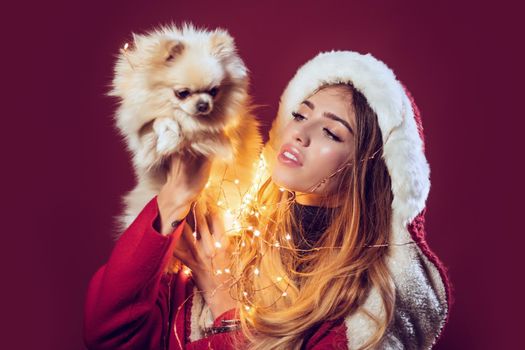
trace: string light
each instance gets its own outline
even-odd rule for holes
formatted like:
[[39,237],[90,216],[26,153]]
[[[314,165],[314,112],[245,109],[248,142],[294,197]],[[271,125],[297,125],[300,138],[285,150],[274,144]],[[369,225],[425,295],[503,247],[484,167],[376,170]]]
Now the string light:
[[[262,181],[266,182],[268,173],[263,155],[261,155],[259,163],[254,162],[254,166],[258,166],[251,185],[246,193],[242,194],[240,187],[239,190],[241,197],[239,206],[236,208],[229,205],[230,201],[226,198],[216,198],[216,204],[224,210],[225,228],[228,235],[239,236],[238,245],[232,254],[239,255],[242,248],[255,249],[259,252],[264,250],[259,244],[266,244],[275,248],[281,248],[295,250],[300,250],[291,245],[282,246],[279,240],[266,241],[262,232],[266,232],[266,228],[258,228],[253,224],[249,224],[250,219],[258,223],[261,217],[268,209],[266,205],[259,205],[258,196]],[[284,276],[276,276],[269,287],[273,286],[277,287],[276,282],[281,288],[284,281]],[[214,270],[216,275],[229,274],[233,274],[228,266],[227,268]],[[283,203],[277,205],[287,205],[295,200],[295,193],[291,191],[292,197]],[[258,266],[254,266],[253,271],[254,276],[260,276],[261,272]],[[283,237],[287,241],[292,241],[292,233],[286,232]],[[318,247],[307,251],[325,249],[336,249],[340,247]],[[254,306],[244,305],[246,311],[253,312]],[[222,245],[218,240],[213,243],[217,249],[221,249]],[[288,297],[287,291],[281,293],[281,297]],[[232,181],[236,185],[240,184],[239,178]],[[246,299],[249,294],[245,290],[242,293]],[[279,187],[280,193],[287,190],[283,187]],[[188,275],[192,272],[188,269],[183,272]],[[211,186],[210,180],[205,186]],[[253,238],[257,238],[257,246]],[[268,287],[262,287],[258,290],[261,290]],[[193,236],[196,237],[196,231]]]

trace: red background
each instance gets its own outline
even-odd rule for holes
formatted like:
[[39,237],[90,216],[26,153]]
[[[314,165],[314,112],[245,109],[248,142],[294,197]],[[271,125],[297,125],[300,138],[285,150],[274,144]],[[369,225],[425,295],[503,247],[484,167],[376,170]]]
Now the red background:
[[348,49],[371,54],[387,63],[410,89],[422,112],[432,184],[427,206],[427,230],[429,243],[449,269],[456,301],[451,311],[451,319],[436,349],[515,349],[524,328],[523,229],[519,222],[523,215],[523,158],[519,144],[525,122],[517,104],[523,101],[523,70],[517,66],[524,61],[522,11],[506,3],[394,1],[266,1],[183,1],[128,1],[65,1],[26,3],[3,9],[2,32],[2,105],[7,107],[2,117],[3,202],[2,258],[2,349],[83,349],[81,338],[82,310],[88,279],[107,260],[113,244],[110,238],[111,221],[120,209],[120,196],[134,185],[129,159],[111,121],[116,102],[104,96],[111,78],[114,56],[133,31],[140,32],[158,24],[187,20],[212,28],[220,25],[231,32],[252,75],[251,91],[259,107],[258,116],[267,126],[276,113],[279,96],[297,68],[321,50]]

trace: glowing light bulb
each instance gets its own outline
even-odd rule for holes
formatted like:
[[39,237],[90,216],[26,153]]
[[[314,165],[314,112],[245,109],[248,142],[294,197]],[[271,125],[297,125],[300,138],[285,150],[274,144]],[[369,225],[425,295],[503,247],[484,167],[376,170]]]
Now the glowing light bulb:
[[286,191],[285,190],[285,188],[281,187],[278,189],[282,192]]
[[218,206],[220,206],[224,203],[223,202],[219,200],[217,203]]
[[224,271],[224,272],[229,274],[231,272],[229,268],[225,268]]
[[197,236],[197,232],[195,230],[192,234],[192,235],[196,240]]
[[277,276],[276,278],[277,282],[283,281],[282,280],[283,278],[281,276]]
[[189,267],[185,267],[183,268],[183,272],[186,276],[190,276],[191,274],[191,269],[187,268]]
[[291,240],[291,235],[287,233],[285,237],[287,241],[288,240]]
[[245,307],[246,311],[250,311],[251,308],[247,305],[245,305]]
[[274,245],[277,249],[278,248],[280,247],[280,243],[279,242],[275,242]]
[[259,230],[255,230],[254,233],[255,236],[258,237],[260,236],[261,232]]
[[248,295],[249,294],[245,291],[243,291],[243,294],[246,298]]
[[240,183],[239,179],[235,179],[234,182],[235,184],[239,184]]
[[222,246],[222,245],[219,241],[215,241],[215,247],[217,248],[221,248]]
[[222,270],[218,269],[216,271],[216,275],[221,275],[222,274]]
[[254,269],[254,274],[257,275],[261,274],[260,273],[259,269],[257,268]]
[[286,297],[287,295],[286,291],[285,293],[284,291],[282,294],[283,297]]

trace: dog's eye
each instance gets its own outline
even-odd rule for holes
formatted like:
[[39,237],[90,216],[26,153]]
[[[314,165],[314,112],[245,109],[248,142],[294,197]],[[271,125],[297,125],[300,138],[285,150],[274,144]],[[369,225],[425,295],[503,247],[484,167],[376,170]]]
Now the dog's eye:
[[208,94],[212,96],[213,97],[214,97],[218,94],[219,90],[219,88],[218,87],[214,87],[208,91]]
[[175,91],[175,94],[177,98],[181,99],[181,100],[186,98],[190,95],[190,91],[186,89],[181,90]]

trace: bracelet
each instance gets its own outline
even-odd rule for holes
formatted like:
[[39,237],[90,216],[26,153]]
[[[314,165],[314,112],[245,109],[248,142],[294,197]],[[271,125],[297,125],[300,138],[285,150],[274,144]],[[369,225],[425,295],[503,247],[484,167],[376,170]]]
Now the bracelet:
[[213,327],[209,327],[204,329],[204,336],[207,337],[216,334],[230,332],[238,330],[241,328],[240,324],[240,320],[236,319],[231,319],[233,320],[221,320],[221,322],[222,326]]

